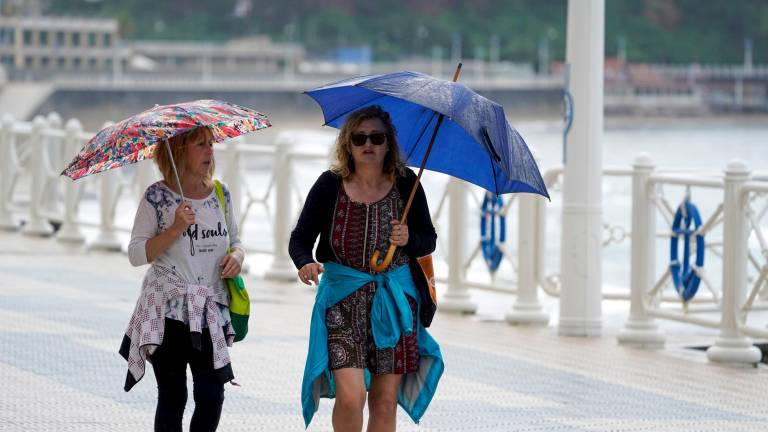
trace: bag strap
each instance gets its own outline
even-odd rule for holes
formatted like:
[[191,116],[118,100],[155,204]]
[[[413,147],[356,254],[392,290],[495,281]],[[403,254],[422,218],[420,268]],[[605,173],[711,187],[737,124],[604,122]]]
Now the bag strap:
[[[225,216],[225,222],[227,225],[228,232],[230,229],[228,219],[228,214],[222,186],[219,180],[214,179],[214,189],[215,187],[217,197],[222,208]],[[232,279],[240,290],[244,290],[245,288],[242,278],[236,277]],[[231,253],[231,249],[228,245],[227,250],[227,254]]]
[[[231,230],[229,226],[228,220],[229,220],[226,203],[224,196],[223,189],[221,182],[218,179],[214,179],[214,186],[219,203],[223,210],[225,218],[225,223],[229,232]],[[232,251],[228,245],[227,251],[228,255]]]

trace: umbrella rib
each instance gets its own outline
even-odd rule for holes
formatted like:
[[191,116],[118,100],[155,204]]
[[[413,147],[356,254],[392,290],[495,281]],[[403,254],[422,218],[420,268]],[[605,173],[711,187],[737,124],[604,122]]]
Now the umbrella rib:
[[[426,130],[431,122],[437,114],[437,112],[433,110],[429,110],[433,113],[432,114],[428,121],[427,121],[419,134],[418,139],[414,142],[417,144],[421,139],[426,131]],[[418,145],[414,145],[408,155],[408,159],[410,159],[413,154],[414,153],[417,146]]]
[[499,189],[497,179],[496,172],[492,155],[488,153],[489,160],[491,167],[493,176],[495,191],[496,196],[500,195],[499,194]]

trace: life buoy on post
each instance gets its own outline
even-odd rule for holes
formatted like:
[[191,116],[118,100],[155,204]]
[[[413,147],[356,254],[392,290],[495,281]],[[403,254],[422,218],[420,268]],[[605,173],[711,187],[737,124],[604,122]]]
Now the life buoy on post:
[[[670,242],[670,262],[669,267],[674,287],[684,302],[688,302],[697,292],[701,279],[696,270],[704,267],[705,244],[704,235],[698,231],[702,224],[701,218],[697,207],[687,199],[679,206],[674,216],[672,227],[672,234]],[[690,261],[691,236],[695,237],[696,247],[695,263],[692,267]],[[681,262],[678,256],[678,243],[681,236],[683,240],[683,256]]]
[[506,216],[500,213],[503,206],[503,199],[499,196],[495,196],[489,192],[486,192],[482,205],[480,221],[481,247],[484,259],[490,271],[495,272],[498,268],[503,257],[503,251],[500,246],[505,242],[506,236]]

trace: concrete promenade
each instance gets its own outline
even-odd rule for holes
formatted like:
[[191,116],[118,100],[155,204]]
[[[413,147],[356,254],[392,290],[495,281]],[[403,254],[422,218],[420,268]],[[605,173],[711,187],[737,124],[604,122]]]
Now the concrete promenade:
[[[509,296],[476,292],[480,314],[466,317],[438,314],[431,331],[442,347],[447,367],[435,399],[420,425],[415,425],[399,410],[398,431],[768,431],[768,368],[733,369],[708,363],[704,353],[683,346],[713,342],[716,332],[661,321],[668,338],[667,348],[655,352],[618,346],[615,336],[625,319],[627,306],[606,308],[603,338],[558,338],[555,327],[511,327],[500,319],[515,299]],[[17,233],[0,233],[0,431],[151,431],[156,393],[152,371],[128,394],[122,388],[127,367],[117,351],[138,294],[145,268],[132,268],[124,254],[83,251],[82,247],[67,247],[53,240],[25,237]],[[238,387],[228,386],[220,431],[303,431],[299,394],[307,344],[307,334],[314,291],[297,283],[265,282],[257,273],[246,280],[253,300],[250,336],[231,350]],[[324,399],[309,431],[329,431],[332,402]],[[192,411],[191,384],[187,415]],[[548,311],[555,304],[548,300]]]

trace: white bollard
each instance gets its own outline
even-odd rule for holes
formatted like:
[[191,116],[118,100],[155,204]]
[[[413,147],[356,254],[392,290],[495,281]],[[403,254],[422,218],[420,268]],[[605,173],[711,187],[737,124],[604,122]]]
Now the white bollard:
[[662,347],[665,342],[665,336],[659,332],[658,327],[653,318],[647,315],[644,301],[645,293],[653,285],[655,264],[655,225],[656,217],[651,200],[652,187],[648,181],[656,166],[650,155],[643,153],[635,158],[633,166],[632,218],[631,223],[631,249],[630,314],[623,330],[619,333],[618,338],[619,343],[643,347],[656,348]]
[[443,297],[438,303],[438,310],[444,312],[475,313],[478,305],[473,301],[465,284],[464,267],[467,247],[466,236],[467,201],[468,188],[464,181],[451,177],[448,184],[449,208],[449,271],[447,289]]
[[293,145],[293,140],[290,134],[283,132],[278,135],[275,141],[276,154],[274,167],[275,173],[275,184],[276,206],[273,231],[274,238],[273,261],[270,267],[265,274],[265,279],[283,281],[295,281],[297,277],[297,272],[288,253],[288,243],[292,226],[291,195],[291,188],[290,181],[292,173],[290,156],[290,152]]
[[2,117],[2,125],[0,125],[0,229],[12,231],[18,230],[20,226],[19,222],[13,213],[10,207],[12,200],[12,193],[16,175],[19,169],[17,156],[15,153],[15,136],[13,131],[15,120],[11,115],[7,114]]
[[47,122],[44,117],[37,115],[32,122],[32,132],[29,143],[32,148],[32,152],[30,156],[31,182],[30,188],[29,211],[29,219],[22,229],[22,234],[33,236],[50,236],[54,231],[48,221],[44,219],[41,213],[41,209],[47,175],[45,168],[45,142],[42,135],[42,131],[47,127]]
[[[90,249],[111,251],[121,251],[121,244],[117,236],[115,225],[115,210],[121,188],[121,181],[119,177],[120,173],[114,170],[110,170],[98,174],[99,188],[99,197],[100,219],[99,232],[94,242],[88,246]],[[111,126],[113,122],[106,122],[103,127]]]
[[723,229],[723,267],[721,332],[714,345],[707,350],[707,356],[710,361],[737,366],[752,366],[758,363],[762,356],[760,350],[753,346],[751,339],[740,332],[738,327],[741,306],[746,299],[747,253],[748,229],[744,198],[742,194],[743,185],[749,178],[750,172],[745,163],[739,160],[732,160],[725,169]]
[[[62,177],[61,181],[64,181],[64,216],[62,225],[56,236],[58,241],[70,243],[83,243],[85,238],[82,232],[78,216],[79,203],[82,195],[83,180],[77,181],[73,181],[67,177]],[[72,118],[66,123],[64,145],[66,156],[72,158],[78,153],[82,145],[80,138],[83,128],[78,119]]]
[[537,213],[537,204],[542,198],[532,194],[521,194],[517,196],[519,208],[518,251],[518,282],[517,297],[511,309],[506,315],[506,321],[511,324],[521,324],[546,325],[549,321],[549,316],[543,310],[538,298],[538,276],[536,272],[536,258],[538,254],[536,248],[542,246],[536,242],[536,224],[546,215]]

